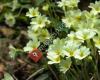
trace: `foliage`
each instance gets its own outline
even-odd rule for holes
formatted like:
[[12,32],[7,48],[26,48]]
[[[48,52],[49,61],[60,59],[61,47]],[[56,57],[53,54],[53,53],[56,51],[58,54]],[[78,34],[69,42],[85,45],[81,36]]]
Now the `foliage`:
[[[60,20],[59,15],[55,14],[57,17],[52,16],[51,14],[49,15],[45,14],[41,14],[38,7],[34,8],[30,8],[26,15],[30,17],[31,19],[31,23],[30,21],[31,26],[29,26],[28,35],[32,40],[33,38],[33,44],[36,44],[36,42],[34,42],[34,39],[37,39],[39,43],[44,43],[44,41],[50,39],[48,38],[42,38],[44,37],[39,38],[38,36],[35,36],[35,34],[38,35],[40,34],[38,32],[40,29],[43,30],[47,29],[49,33],[50,37],[53,41],[53,44],[48,45],[49,48],[47,49],[46,47],[47,53],[47,58],[49,59],[48,64],[52,64],[57,63],[54,65],[57,65],[61,68],[59,68],[63,73],[67,73],[68,70],[73,69],[72,67],[74,64],[73,57],[75,61],[79,60],[81,64],[79,66],[83,65],[83,61],[88,63],[88,62],[85,58],[89,59],[88,58],[89,56],[93,56],[91,57],[96,58],[96,56],[94,56],[98,54],[98,52],[97,51],[93,52],[95,51],[93,50],[97,48],[99,51],[99,39],[95,39],[98,38],[99,38],[99,33],[97,23],[98,25],[99,13],[99,7],[100,1],[96,1],[95,3],[91,3],[89,7],[92,9],[89,11],[85,11],[87,10],[82,11],[78,9],[78,0],[62,0],[57,2],[58,6],[62,8],[64,14],[62,18]],[[58,21],[62,20],[61,24],[64,23],[64,27],[66,27],[69,32],[70,33],[66,33],[66,35],[62,38],[59,37],[59,35],[55,38],[52,37],[52,33],[51,35],[49,29],[53,27],[55,30],[54,29],[54,33],[57,27],[57,23],[55,22],[60,22]],[[48,37],[47,33],[44,33],[45,35],[42,36],[47,37]],[[96,65],[98,64],[94,63],[95,66],[98,66]],[[60,25],[61,29],[58,30],[60,30],[62,29],[62,25],[61,27]],[[77,63],[74,65],[78,66]],[[97,68],[93,70],[96,70],[97,72]],[[50,18],[54,18],[53,20]],[[63,34],[63,35],[65,34],[61,33],[59,34]],[[89,75],[87,73],[87,75],[85,77]],[[46,10],[49,11],[49,10],[50,9]],[[41,34],[43,34],[42,31]],[[93,42],[90,41],[94,40],[93,41]],[[92,61],[95,62],[95,60]],[[97,74],[99,74],[98,71]],[[59,19],[56,18],[58,17]],[[33,33],[30,32],[32,31]],[[38,45],[37,48],[39,47]],[[56,32],[55,34],[57,34]],[[85,63],[84,65],[86,65]],[[35,10],[37,11],[34,11]]]
[[[13,27],[15,24],[16,26],[17,18],[19,18],[24,14],[23,19],[29,24],[27,30],[27,36],[28,40],[25,47],[21,46],[21,49],[16,47],[12,45],[9,46],[10,51],[9,52],[10,58],[17,61],[18,55],[22,54],[23,55],[23,57],[27,57],[25,61],[26,61],[31,58],[27,55],[33,54],[31,55],[35,56],[41,52],[43,56],[38,63],[42,65],[43,69],[45,68],[45,71],[48,71],[46,74],[45,72],[42,74],[37,78],[34,80],[79,80],[90,80],[94,79],[95,80],[99,80],[100,78],[100,69],[98,68],[99,64],[100,50],[100,9],[100,1],[95,1],[95,3],[90,3],[89,7],[88,5],[89,10],[80,10],[78,4],[81,2],[78,0],[60,0],[62,1],[56,0],[33,0],[34,5],[30,4],[26,4],[24,3],[30,3],[30,1],[26,0],[26,2],[22,0],[21,1],[15,0],[10,1],[12,2],[3,3],[2,1],[2,5],[0,7],[0,14],[3,15],[4,20],[5,18],[5,22],[9,27]],[[39,70],[37,70],[36,73],[33,73],[32,76],[28,76],[30,77],[28,78],[33,77],[33,79],[36,74],[40,74]],[[28,10],[25,15],[24,11],[25,10],[27,10],[28,8]],[[49,70],[52,74],[53,78],[52,78],[50,73],[49,72]],[[38,51],[34,53],[34,50]],[[25,54],[22,53],[27,53]]]

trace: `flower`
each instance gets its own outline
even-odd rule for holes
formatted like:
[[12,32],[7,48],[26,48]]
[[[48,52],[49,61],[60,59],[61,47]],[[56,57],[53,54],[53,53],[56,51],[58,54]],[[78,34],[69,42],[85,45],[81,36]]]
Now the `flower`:
[[42,8],[44,11],[48,11],[49,7],[49,4],[45,4]]
[[43,16],[40,15],[35,18],[32,18],[31,23],[30,23],[32,27],[31,29],[36,31],[37,30],[40,28],[42,28],[46,26],[46,24],[50,24],[50,22],[47,18],[47,17],[43,15]]
[[52,45],[49,46],[48,52],[51,51],[53,51],[57,54],[62,55],[63,46],[65,45],[65,40],[64,39],[60,39],[58,38],[54,40]]
[[100,49],[98,52],[100,56]]
[[71,57],[74,56],[74,53],[77,48],[79,48],[80,44],[75,41],[71,40],[69,40],[69,42],[68,40],[66,44],[65,44],[63,52],[65,56],[66,55],[67,57]]
[[60,63],[60,55],[59,55],[54,52],[48,52],[47,57],[50,61],[48,61],[48,64]]
[[81,43],[85,42],[81,40],[76,37],[76,33],[72,31],[68,34],[68,39],[71,40],[72,40],[80,44]]
[[84,18],[82,16],[82,12],[79,10],[71,10],[67,12],[65,16],[62,20],[62,22],[64,22],[66,26],[67,27],[71,28],[71,27],[75,26],[74,27],[78,25],[80,22],[84,20]]
[[50,35],[47,29],[41,29],[40,31],[39,29],[39,34],[37,36],[38,39],[42,42],[48,39],[50,39]]
[[68,6],[66,7],[72,8],[77,7],[79,0],[62,0],[58,2],[57,2],[59,7],[63,7]]
[[31,51],[36,48],[40,45],[40,42],[36,39],[32,40],[30,40],[27,44],[25,48],[24,46],[24,51]]
[[39,16],[40,12],[39,14],[38,8],[33,8],[33,7],[28,10],[30,11],[26,13],[26,16],[30,17],[30,18]]
[[90,3],[90,6],[88,6],[92,9],[91,12],[92,13],[95,15],[98,15],[96,14],[100,13],[100,1],[95,1],[95,5],[94,3]]
[[47,29],[38,29],[37,31],[31,30],[29,28],[28,32],[28,36],[32,39],[34,40],[34,38],[36,38],[40,41],[42,42],[45,41],[45,40],[50,38],[50,35]]
[[47,63],[51,64],[56,63],[60,63],[60,56],[63,56],[62,50],[63,52],[63,47],[65,43],[64,39],[60,39],[58,38],[54,40],[52,45],[50,45],[48,50],[47,57],[50,61]]
[[79,39],[84,40],[82,41],[93,38],[96,34],[96,31],[92,29],[81,29],[76,32],[76,37]]
[[96,38],[93,38],[94,43],[95,41],[95,46],[100,49],[100,38],[98,37],[94,37]]
[[12,8],[12,12],[13,11],[20,7],[22,5],[20,4],[19,4],[18,0],[13,0],[11,4]]
[[86,46],[82,46],[74,52],[74,57],[80,60],[84,59],[86,57],[90,54],[89,48],[84,47]]
[[59,7],[64,7],[68,5],[68,1],[66,0],[62,0],[58,2],[57,2]]
[[10,26],[11,28],[15,23],[16,21],[14,15],[11,13],[6,13],[5,16],[5,20],[6,24]]

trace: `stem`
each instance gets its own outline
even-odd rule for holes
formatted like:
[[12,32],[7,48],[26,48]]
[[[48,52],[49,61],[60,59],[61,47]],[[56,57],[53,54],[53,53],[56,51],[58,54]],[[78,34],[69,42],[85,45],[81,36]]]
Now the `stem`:
[[84,74],[86,78],[86,80],[89,80],[89,77],[88,72],[86,66],[86,61],[83,60],[83,66]]
[[[48,67],[55,79],[55,80],[59,80],[56,74],[50,65],[47,64]],[[44,58],[46,57],[43,57],[43,61],[46,62],[48,61]]]
[[51,71],[54,76],[56,80],[59,80],[57,76],[51,67],[51,66],[48,65],[49,70]]
[[38,70],[26,79],[27,80],[29,80],[35,76],[40,73],[45,69],[43,68],[42,68]]
[[88,46],[89,44],[91,51],[92,55],[94,59],[93,64],[94,62],[94,67],[96,72],[95,72],[97,79],[98,80],[100,80],[98,69],[98,57],[97,50],[94,44],[93,40],[89,40],[87,43]]

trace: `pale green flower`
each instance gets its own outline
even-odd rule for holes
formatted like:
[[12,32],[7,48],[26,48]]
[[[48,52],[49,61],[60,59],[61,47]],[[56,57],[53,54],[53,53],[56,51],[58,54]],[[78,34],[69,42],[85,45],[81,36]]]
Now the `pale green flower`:
[[78,25],[80,22],[84,20],[84,18],[82,16],[82,12],[79,10],[70,10],[72,11],[68,11],[66,14],[66,18],[65,16],[62,20],[62,22],[64,22],[67,28],[68,27],[71,28],[69,27],[74,27]]
[[38,34],[39,34],[39,30],[35,31],[30,28],[32,26],[29,26],[30,29],[28,31],[28,36],[29,38],[35,40],[33,39],[37,38]]
[[63,50],[64,43],[65,43],[63,39],[60,39],[58,38],[54,40],[52,45],[50,45],[48,50],[47,57],[50,61],[49,60],[48,64],[59,63],[60,63],[60,56],[63,56],[62,52]]
[[48,11],[49,7],[49,4],[45,4],[42,8],[44,11]]
[[85,42],[81,40],[76,37],[76,33],[72,31],[71,31],[69,35],[68,33],[68,39],[71,40],[72,40],[80,44],[81,43]]
[[30,40],[24,48],[24,51],[32,51],[34,49],[39,47],[40,43],[37,39],[33,39],[35,40]]
[[60,55],[59,55],[55,52],[52,51],[47,53],[47,58],[51,61],[48,61],[48,64],[60,63]]
[[66,0],[62,0],[58,2],[57,2],[59,7],[63,7],[68,6],[68,1]]
[[95,15],[99,13],[100,13],[100,1],[96,1],[95,3],[90,3],[90,6],[88,7],[92,8],[91,13],[93,13]]
[[19,0],[13,0],[11,5],[12,7],[12,11],[13,11],[20,7],[21,6],[18,1]]
[[30,17],[30,18],[39,16],[40,14],[38,10],[38,8],[32,8],[34,7],[30,8],[28,12],[27,11],[26,16]]
[[81,29],[87,28],[94,29],[95,25],[95,20],[91,19],[89,21],[89,19],[86,21],[84,21],[78,24],[77,26],[80,30]]
[[69,35],[68,33],[68,38],[70,38],[72,40],[76,39],[75,32],[71,31]]
[[32,30],[28,30],[28,34],[29,38],[33,39],[33,41],[35,37],[36,38],[40,41],[42,42],[45,41],[45,40],[50,38],[50,35],[47,29],[39,29],[36,31]]
[[95,46],[100,49],[100,38],[98,37],[94,37],[96,38],[93,38],[94,43],[95,41]]
[[80,27],[78,28],[93,28],[97,20],[97,16],[94,15],[87,11],[82,11],[83,22],[82,20],[81,22],[78,26]]
[[39,29],[40,28],[42,28],[46,26],[46,24],[50,24],[50,22],[47,17],[43,15],[43,16],[40,15],[35,18],[32,18],[31,23],[30,23],[32,26],[32,30],[36,30],[35,31]]
[[94,27],[97,31],[98,36],[100,37],[100,19],[96,19],[94,26]]
[[50,35],[47,29],[41,29],[39,32],[39,33],[37,37],[41,42],[46,41],[44,40],[50,39]]
[[84,47],[86,46],[82,46],[74,52],[74,57],[80,60],[84,59],[86,57],[90,54],[89,48]]
[[100,56],[100,49],[98,52]]
[[78,39],[85,40],[93,38],[96,34],[96,31],[92,29],[81,29],[76,32],[76,36]]
[[92,14],[91,13],[91,12],[85,10],[83,11],[82,12],[82,16],[84,16],[86,20],[93,19],[97,19],[98,16],[96,16]]
[[16,20],[15,21],[15,16],[11,13],[6,13],[5,16],[5,23],[11,27],[15,24]]
[[65,56],[66,55],[67,57],[71,57],[74,56],[74,52],[75,52],[78,47],[79,49],[80,44],[72,40],[66,41],[68,43],[65,44],[63,52]]
[[70,8],[77,7],[79,0],[62,0],[58,2],[57,2],[59,7],[65,7],[66,6]]
[[66,60],[62,60],[59,64],[60,67],[60,71],[64,72],[62,73],[66,73],[66,71],[68,71],[72,63],[71,59],[67,57]]
[[49,46],[48,52],[51,52],[52,51],[59,55],[63,56],[63,51],[62,53],[63,49],[63,48],[65,44],[65,40],[64,39],[60,39],[58,38],[54,40],[52,45]]

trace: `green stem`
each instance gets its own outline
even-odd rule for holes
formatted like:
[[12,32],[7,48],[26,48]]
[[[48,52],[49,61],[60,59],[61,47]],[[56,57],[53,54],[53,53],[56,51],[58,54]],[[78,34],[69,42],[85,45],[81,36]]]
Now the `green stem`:
[[93,41],[94,40],[89,40],[88,42],[87,40],[87,45],[90,47],[91,51],[91,55],[92,55],[94,59],[93,63],[94,62],[95,73],[97,78],[97,80],[100,80],[98,69],[98,57],[97,50]]
[[86,63],[83,59],[81,62],[81,72],[83,76],[82,75],[82,80],[89,80],[89,76],[86,68]]

